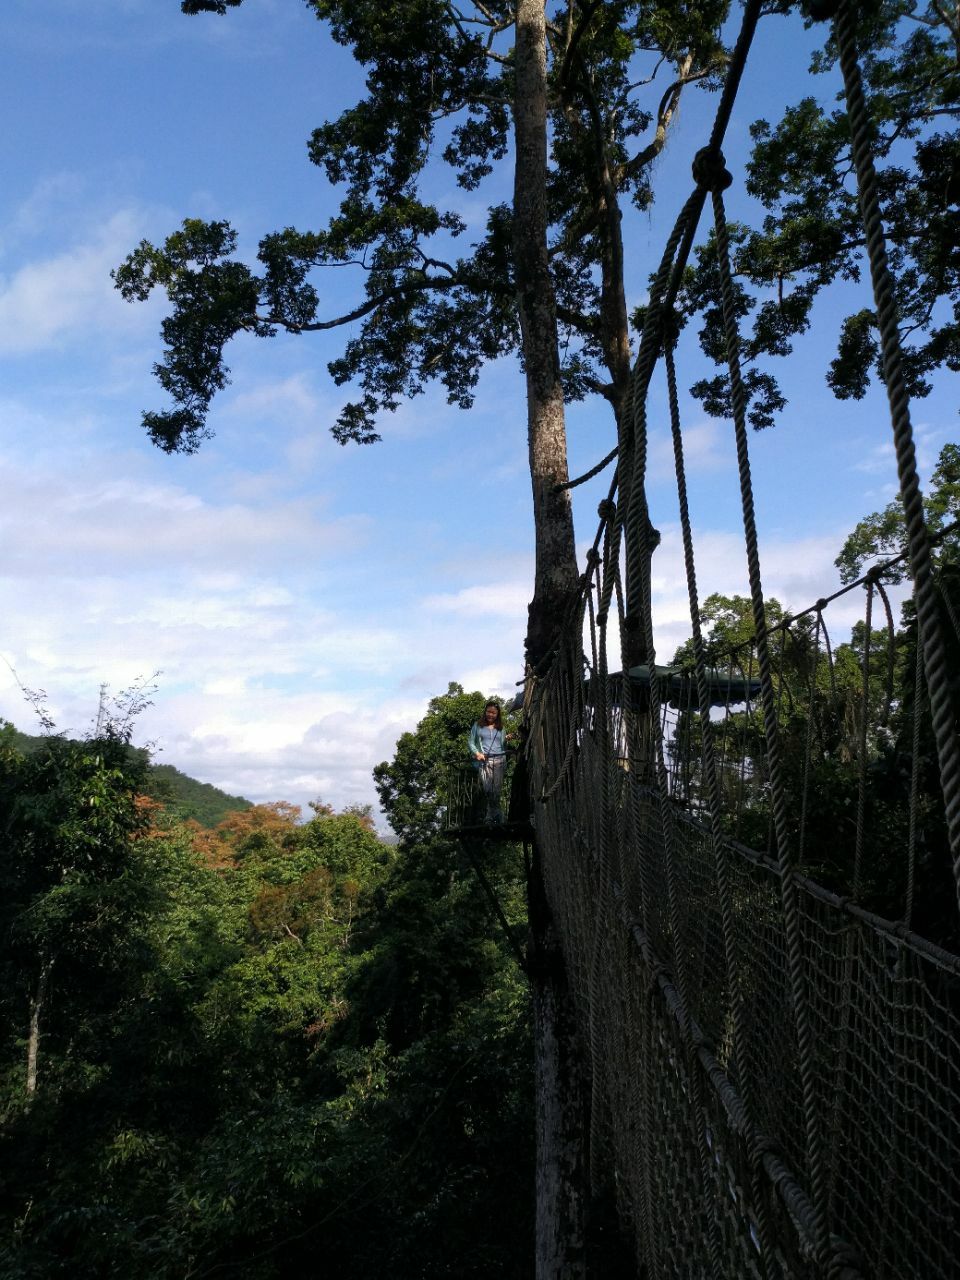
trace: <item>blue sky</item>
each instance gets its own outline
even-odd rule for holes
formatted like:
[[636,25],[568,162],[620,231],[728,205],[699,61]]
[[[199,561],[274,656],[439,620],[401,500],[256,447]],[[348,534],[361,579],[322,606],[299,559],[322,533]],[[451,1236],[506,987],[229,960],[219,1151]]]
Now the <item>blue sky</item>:
[[[490,693],[510,693],[520,676],[526,607],[532,583],[532,539],[522,386],[513,364],[486,370],[474,411],[462,414],[431,393],[384,421],[381,445],[341,449],[327,431],[346,395],[325,374],[343,336],[239,342],[228,354],[234,378],[210,417],[216,436],[193,458],[170,458],[152,448],[139,426],[140,410],[163,403],[149,370],[159,355],[159,304],[126,306],[112,288],[108,273],[143,236],[158,241],[186,216],[228,217],[252,257],[260,234],[287,225],[322,226],[336,197],[305,155],[310,129],[352,102],[361,83],[357,69],[298,0],[250,0],[225,18],[184,18],[176,0],[5,0],[0,61],[4,126],[0,141],[0,363],[1,597],[0,653],[29,688],[43,688],[59,729],[80,732],[89,724],[103,680],[116,690],[159,669],[159,690],[136,735],[157,744],[160,759],[250,799],[363,803],[376,799],[369,772],[452,679]],[[780,372],[791,402],[777,427],[751,439],[766,589],[796,609],[834,588],[833,559],[856,518],[890,500],[895,480],[884,397],[837,406],[822,380],[843,299],[821,305],[812,332]],[[702,592],[745,590],[731,430],[687,402],[686,418]],[[658,210],[626,226],[631,302],[639,301],[670,221],[689,190],[689,160],[704,138],[712,100],[691,93],[658,170]],[[743,155],[749,121],[807,93],[806,34],[796,20],[771,22],[748,72],[726,149],[733,168]],[[667,659],[688,630],[660,384],[654,393],[651,506],[665,539],[656,566],[658,654]],[[584,470],[613,444],[613,421],[605,405],[576,405],[569,415],[571,469]],[[924,469],[956,428],[948,388],[941,387],[914,412]],[[0,714],[29,731],[32,717],[8,668],[0,664]],[[577,537],[589,543],[606,478],[577,492]],[[348,305],[356,284],[341,272],[328,286],[331,312]],[[483,207],[438,173],[436,186],[468,214]],[[730,195],[733,216],[754,213],[736,184]],[[690,351],[679,375],[687,384],[701,373]]]

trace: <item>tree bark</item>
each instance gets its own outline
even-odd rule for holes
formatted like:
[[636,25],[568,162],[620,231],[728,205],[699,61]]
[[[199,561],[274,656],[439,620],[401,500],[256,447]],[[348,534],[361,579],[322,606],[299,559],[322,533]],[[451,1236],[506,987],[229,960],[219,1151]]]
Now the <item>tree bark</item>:
[[538,851],[535,847],[529,883],[530,937],[528,963],[532,990],[535,1057],[536,1125],[536,1280],[584,1280],[586,1273],[585,1223],[586,1219],[586,1168],[584,1134],[585,1089],[574,1015],[563,956],[544,891]]
[[28,1105],[36,1093],[40,1034],[40,1015],[45,996],[50,967],[50,961],[42,960],[38,976],[35,997],[31,1000],[28,1039],[26,1081],[25,1087]]
[[513,247],[527,392],[528,440],[535,527],[535,585],[528,616],[527,660],[535,666],[548,651],[557,625],[577,587],[577,570],[570,493],[556,488],[568,479],[564,406],[557,333],[556,301],[547,248],[547,209],[546,202],[547,132],[546,32],[544,0],[517,0],[514,115],[516,159],[513,215]]

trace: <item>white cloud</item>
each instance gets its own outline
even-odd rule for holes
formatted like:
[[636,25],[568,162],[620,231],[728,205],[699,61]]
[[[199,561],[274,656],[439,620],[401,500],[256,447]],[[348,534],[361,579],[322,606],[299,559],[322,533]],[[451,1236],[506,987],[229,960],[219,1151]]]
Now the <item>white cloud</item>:
[[[94,715],[101,680],[119,690],[153,669],[162,671],[155,703],[142,718],[141,738],[158,742],[162,759],[205,781],[256,800],[287,799],[303,805],[318,794],[336,805],[375,802],[371,767],[392,756],[397,738],[421,719],[429,700],[452,681],[510,698],[522,673],[522,650],[533,558],[517,553],[492,569],[446,536],[420,542],[415,583],[456,582],[456,589],[413,596],[384,588],[392,570],[365,552],[376,519],[362,511],[327,519],[323,500],[284,497],[284,485],[261,485],[247,473],[178,472],[197,479],[172,484],[163,466],[134,456],[119,458],[109,474],[100,474],[68,449],[16,464],[0,459],[0,481],[8,498],[0,517],[6,552],[0,572],[8,605],[0,627],[0,643],[27,685],[47,688],[58,725],[81,732]],[[794,610],[828,592],[837,579],[831,563],[842,538],[830,534],[761,546],[765,588]],[[657,650],[664,660],[690,632],[678,530],[669,525],[653,563]],[[715,530],[699,537],[697,550],[701,592],[747,593],[742,538]],[[0,713],[29,729],[31,720],[11,677],[0,678]],[[280,386],[291,410],[313,408],[308,384],[296,379]],[[252,393],[240,407],[255,421],[271,402]],[[711,466],[711,433],[703,433],[703,455]],[[355,495],[376,510],[376,492]]]
[[[761,579],[766,598],[777,598],[787,611],[797,613],[837,590],[840,584],[834,560],[844,535],[840,531],[793,539],[771,539],[760,542]],[[680,531],[676,526],[663,530],[663,539],[653,561],[653,598],[656,648],[659,660],[669,661],[678,645],[690,635],[690,617]],[[749,596],[749,579],[742,535],[710,530],[697,538],[695,549],[700,606],[710,594]],[[844,639],[853,624],[863,617],[864,603],[863,592],[852,592],[833,603],[825,613],[831,632]]]
[[[926,482],[935,467],[943,445],[956,436],[956,432],[938,424],[926,423],[914,423],[913,433],[917,465],[922,481]],[[855,465],[855,470],[869,474],[879,474],[889,479],[888,488],[892,497],[898,490],[896,482],[897,464],[894,443],[891,438],[869,449]]]
[[[708,420],[683,431],[684,468],[687,475],[733,467],[733,460],[728,452],[723,451],[723,430],[719,422]],[[648,474],[650,483],[667,480],[675,482],[676,474],[672,434],[666,430],[655,430],[651,432],[648,465]]]
[[25,263],[9,277],[0,278],[0,354],[20,355],[52,347],[68,337],[102,340],[104,329],[128,332],[156,323],[148,307],[129,308],[115,289],[109,275],[141,237],[143,217],[127,209],[114,214],[101,229],[87,239],[49,257]]
[[86,193],[86,184],[78,173],[65,170],[49,174],[42,178],[19,206],[4,229],[0,241],[0,251],[6,253],[21,240],[36,238],[39,233],[49,232],[52,227],[59,228],[66,224],[67,217],[70,212],[76,217],[76,211]]
[[[164,759],[200,778],[256,799],[288,798],[302,804],[319,792],[334,804],[374,802],[371,766],[392,754],[397,737],[424,714],[427,699],[458,678],[471,687],[506,691],[516,680],[527,594],[518,582],[475,586],[436,600],[433,610],[410,600],[389,611],[348,584],[363,553],[364,515],[324,522],[308,503],[267,495],[257,508],[125,473],[77,480],[71,459],[46,458],[46,466],[6,467],[5,555],[0,587],[7,601],[0,641],[26,685],[48,688],[50,708],[60,728],[81,733],[93,718],[100,682],[121,690],[146,672],[161,671],[155,705],[142,718],[140,738],[158,742]],[[32,719],[11,676],[0,680],[0,713],[29,731]],[[325,554],[336,566],[346,590],[317,591],[311,579]],[[500,603],[491,624],[472,626],[469,616],[493,598]]]
[[530,584],[526,579],[492,582],[463,588],[455,592],[435,594],[425,597],[421,604],[422,609],[443,614],[450,614],[475,621],[478,627],[483,628],[488,620],[508,618],[515,621],[526,618],[527,605],[531,594]]
[[868,474],[880,474],[888,477],[895,472],[895,454],[892,442],[885,442],[872,448],[858,461],[854,465],[854,469],[860,472]]
[[3,573],[12,576],[134,574],[161,571],[173,564],[188,564],[192,571],[238,574],[245,578],[282,558],[289,568],[365,547],[372,523],[365,515],[350,515],[325,520],[318,509],[323,501],[311,498],[289,498],[266,502],[226,502],[208,499],[180,486],[141,479],[134,475],[76,475],[67,461],[62,471],[43,466],[22,466],[0,456],[0,485],[7,497],[0,515],[0,531],[5,547]]

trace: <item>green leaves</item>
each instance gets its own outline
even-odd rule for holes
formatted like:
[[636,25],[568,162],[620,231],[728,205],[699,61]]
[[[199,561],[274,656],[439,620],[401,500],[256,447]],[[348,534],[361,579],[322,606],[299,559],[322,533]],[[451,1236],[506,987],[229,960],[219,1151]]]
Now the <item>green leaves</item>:
[[125,300],[145,300],[155,287],[163,287],[174,309],[160,324],[165,346],[164,360],[153,367],[159,382],[179,407],[173,411],[144,412],[143,423],[154,443],[167,452],[194,453],[207,434],[206,413],[213,395],[228,383],[228,370],[222,355],[227,342],[243,329],[265,336],[274,331],[270,324],[259,318],[260,283],[246,266],[229,258],[236,248],[236,234],[226,222],[189,219],[158,248],[144,240],[112,275]]
[[[165,450],[193,452],[208,433],[207,416],[213,398],[227,383],[224,346],[241,331],[266,336],[351,325],[351,335],[328,368],[336,383],[357,388],[330,428],[338,442],[379,440],[381,415],[438,381],[451,404],[469,409],[484,362],[520,351],[511,208],[499,204],[514,119],[513,5],[502,0],[458,8],[437,0],[309,0],[309,7],[367,71],[363,97],[312,132],[308,155],[340,193],[339,208],[322,229],[273,231],[261,240],[257,274],[234,260],[235,244],[216,240],[226,224],[184,223],[185,247],[172,236],[161,250],[143,244],[115,274],[127,299],[141,300],[156,286],[166,289],[173,311],[163,327],[165,354],[155,371],[173,406],[143,415],[153,441]],[[713,85],[726,57],[718,36],[728,9],[727,0],[688,6],[623,0],[615,5],[557,6],[548,26],[548,110],[552,147],[547,177],[550,251],[562,331],[547,338],[564,348],[563,389],[572,400],[600,391],[616,405],[625,391],[628,370],[619,203],[627,199],[645,211],[653,199],[650,169],[662,149],[684,85]],[[491,178],[491,205],[472,227],[470,249],[454,257],[450,245],[468,229],[458,210],[435,200],[439,166],[447,166],[456,185],[473,193]],[[355,301],[334,313],[321,280],[324,267],[355,266],[360,283]],[[186,13],[223,13],[240,0],[185,0]],[[210,253],[201,259],[196,244],[207,236]]]
[[[930,390],[928,375],[938,367],[960,368],[960,186],[958,180],[960,96],[956,57],[957,26],[949,11],[938,5],[880,3],[859,10],[858,33],[878,171],[878,184],[904,350],[904,369],[911,394],[924,397]],[[827,109],[809,95],[787,111],[775,127],[760,119],[751,128],[755,146],[748,170],[748,189],[769,211],[761,227],[746,239],[736,259],[741,282],[763,292],[775,285],[782,319],[775,332],[765,324],[762,307],[748,343],[757,357],[790,353],[790,339],[806,329],[812,300],[835,280],[859,280],[866,262],[850,153],[849,126],[844,109]],[[826,380],[838,398],[861,398],[880,369],[872,313],[862,309],[842,320],[836,357],[829,366]],[[834,70],[836,50],[831,38],[813,61],[812,72],[823,75]]]
[[414,731],[403,734],[399,740],[393,760],[376,765],[374,776],[381,805],[393,829],[403,844],[427,841],[440,833],[450,770],[465,763],[468,757],[467,739],[472,724],[481,718],[485,696],[478,691],[467,694],[459,684],[451,682],[446,693],[430,700],[427,713]]
[[213,12],[221,15],[225,14],[228,7],[238,7],[243,0],[181,0],[181,9],[185,14],[194,15],[203,12]]
[[[854,582],[873,561],[899,556],[906,549],[906,526],[902,503],[899,497],[880,511],[872,513],[863,518],[848,537],[835,563],[840,571],[841,580],[845,583]],[[937,534],[960,517],[960,446],[949,444],[942,449],[923,505],[927,526],[931,533]],[[957,562],[960,539],[955,532],[934,546],[934,562]],[[903,563],[884,572],[885,581],[900,582],[909,574],[909,564]]]
[[[531,1057],[524,984],[473,875],[461,875],[441,842],[411,843],[400,855],[377,839],[368,810],[333,812],[318,802],[310,823],[282,802],[231,813],[212,832],[142,808],[135,795],[143,759],[112,738],[74,745],[54,738],[43,750],[20,756],[9,729],[0,732],[0,1025],[18,1030],[0,1040],[0,1213],[9,1243],[1,1263],[12,1275],[59,1275],[66,1256],[73,1272],[175,1278],[206,1269],[311,1273],[321,1241],[329,1280],[375,1274],[513,1275],[532,1247]],[[484,699],[455,689],[431,703],[428,765],[465,749],[466,728]],[[485,867],[513,921],[523,916],[522,860],[503,844],[491,851]],[[43,975],[39,1089],[28,1112],[20,1106],[28,1012]],[[415,762],[403,756],[389,768],[400,785]]]

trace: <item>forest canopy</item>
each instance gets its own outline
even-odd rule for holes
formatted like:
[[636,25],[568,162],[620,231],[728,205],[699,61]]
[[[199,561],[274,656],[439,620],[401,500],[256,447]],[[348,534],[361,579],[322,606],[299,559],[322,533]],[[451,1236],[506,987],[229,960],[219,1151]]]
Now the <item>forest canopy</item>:
[[[23,753],[9,728],[0,733],[0,906],[0,1163],[1,1271],[10,1277],[122,1274],[177,1279],[225,1267],[251,1278],[312,1271],[320,1247],[329,1277],[397,1275],[529,1276],[532,1256],[531,1058],[527,993],[513,953],[497,932],[478,882],[427,819],[416,821],[387,797],[384,808],[404,836],[399,850],[378,839],[368,810],[336,812],[319,802],[306,822],[297,807],[282,803],[238,809],[208,830],[144,794],[144,758],[114,736],[73,743],[52,737]],[[398,780],[441,751],[461,753],[481,696],[453,689],[433,702],[425,727],[406,736],[403,757],[382,767]],[[523,915],[522,863],[513,847],[500,846],[485,870],[515,924]],[[439,799],[421,792],[423,814]]]

